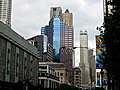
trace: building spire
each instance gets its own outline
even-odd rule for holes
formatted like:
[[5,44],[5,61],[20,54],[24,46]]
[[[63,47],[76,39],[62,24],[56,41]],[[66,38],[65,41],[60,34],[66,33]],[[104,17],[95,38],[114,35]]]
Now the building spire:
[[65,13],[69,13],[69,11],[70,10],[66,9]]

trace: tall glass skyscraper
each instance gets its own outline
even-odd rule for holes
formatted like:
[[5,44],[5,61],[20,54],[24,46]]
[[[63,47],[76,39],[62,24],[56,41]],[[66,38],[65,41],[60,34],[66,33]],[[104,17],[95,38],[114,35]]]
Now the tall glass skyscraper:
[[11,26],[11,10],[12,4],[12,0],[0,0],[0,21],[1,21],[8,26]]
[[62,23],[62,11],[61,7],[51,7],[50,12],[50,18],[49,25],[45,25],[47,26],[41,28],[41,34],[43,35],[47,35],[48,37],[48,42],[52,45],[53,53],[53,61],[56,62],[60,62],[60,51],[59,53],[60,45],[60,32],[62,28],[61,24],[62,26],[61,21]]
[[49,25],[45,25],[47,26],[41,28],[41,34],[43,35],[47,35],[48,37],[48,42],[51,43],[53,51],[53,61],[56,62],[61,62],[65,64],[69,74],[69,80],[71,84],[72,80],[72,71],[74,59],[73,41],[74,41],[73,39],[74,35],[72,23],[72,13],[69,13],[69,12],[68,8],[62,15],[62,9],[59,7],[51,7],[50,12],[50,20]]

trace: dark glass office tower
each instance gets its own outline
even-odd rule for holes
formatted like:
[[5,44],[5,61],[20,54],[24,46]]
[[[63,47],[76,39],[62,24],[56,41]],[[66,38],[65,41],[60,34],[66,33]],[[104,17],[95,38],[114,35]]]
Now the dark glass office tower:
[[38,49],[38,55],[40,60],[38,61],[41,62],[48,62],[52,61],[52,55],[51,50],[52,52],[51,48],[51,44],[49,43],[48,42],[48,37],[45,35],[39,35],[32,37],[26,40]]
[[52,18],[49,23],[49,25],[45,25],[47,26],[41,28],[41,35],[47,35],[48,39],[48,43],[50,43],[53,47],[53,27],[54,29],[53,24],[53,18]]
[[45,25],[47,26],[41,28],[41,35],[47,35],[48,39],[49,47],[48,48],[50,52],[50,57],[52,62],[53,60],[53,18],[51,18],[50,22],[49,20],[49,25]]

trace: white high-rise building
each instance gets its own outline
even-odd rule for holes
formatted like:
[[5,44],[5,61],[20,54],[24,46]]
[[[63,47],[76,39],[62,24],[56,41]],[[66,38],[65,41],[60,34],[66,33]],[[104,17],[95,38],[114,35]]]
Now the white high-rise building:
[[88,83],[90,82],[90,72],[88,58],[88,38],[87,31],[82,32],[84,31],[80,31],[80,62],[81,76],[81,84],[83,88],[88,87]]
[[11,26],[11,14],[12,4],[12,0],[0,0],[0,21],[1,21],[8,26],[12,27]]

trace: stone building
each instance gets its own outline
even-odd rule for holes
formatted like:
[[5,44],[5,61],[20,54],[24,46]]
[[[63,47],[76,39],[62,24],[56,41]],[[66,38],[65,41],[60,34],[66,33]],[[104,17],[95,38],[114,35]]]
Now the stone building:
[[53,66],[55,69],[55,74],[58,78],[59,76],[59,84],[68,84],[69,83],[68,78],[68,71],[65,66],[65,64],[61,63],[49,63],[49,65]]
[[73,81],[73,85],[79,88],[81,85],[81,72],[79,67],[74,67],[73,70],[74,74],[73,72],[74,75],[72,76],[74,76]]
[[28,79],[33,83],[31,84],[37,85],[38,81],[38,64],[37,49],[34,47],[29,43],[22,37],[10,28],[1,22],[0,23],[0,81],[6,82],[17,83],[19,81],[23,81],[27,79]]
[[46,62],[39,62],[39,84],[44,88],[49,88],[53,90],[53,89],[57,88],[57,87],[59,84],[59,76],[58,78],[55,74],[55,68],[51,65]]

